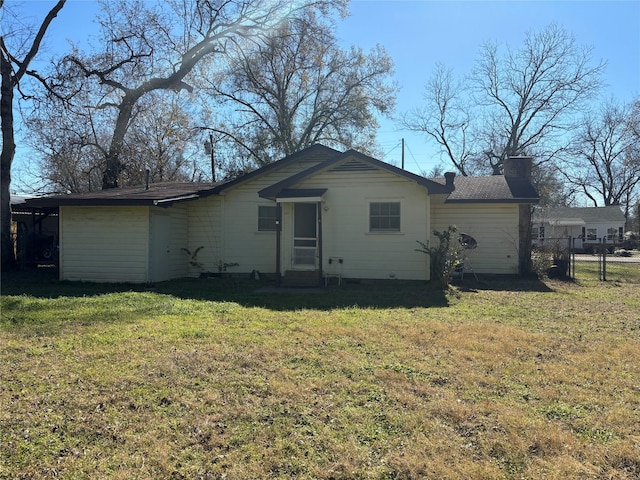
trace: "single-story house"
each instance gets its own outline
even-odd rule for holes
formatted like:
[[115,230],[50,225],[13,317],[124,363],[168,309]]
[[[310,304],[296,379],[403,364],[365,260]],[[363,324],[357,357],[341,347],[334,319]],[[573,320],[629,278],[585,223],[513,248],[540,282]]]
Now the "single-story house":
[[537,212],[534,216],[532,226],[532,240],[535,245],[543,245],[546,240],[571,238],[576,251],[592,251],[594,247],[604,241],[609,245],[614,246],[622,242],[624,233],[625,217],[619,206],[607,206],[603,207],[563,207],[551,208]]
[[518,274],[528,251],[531,206],[540,199],[530,181],[531,158],[519,157],[505,161],[505,175],[481,177],[456,177],[452,172],[439,179],[424,178],[353,150],[342,152],[320,145],[314,145],[231,181],[213,184],[191,183],[163,183],[78,194],[60,195],[33,200],[34,206],[59,208],[60,278],[65,280],[155,282],[173,278],[223,272],[248,275],[252,272],[275,275],[278,280],[319,284],[323,278],[429,280],[429,257],[418,251],[420,242],[437,242],[432,231],[444,231],[451,224],[475,239],[478,247],[467,253],[475,273]]

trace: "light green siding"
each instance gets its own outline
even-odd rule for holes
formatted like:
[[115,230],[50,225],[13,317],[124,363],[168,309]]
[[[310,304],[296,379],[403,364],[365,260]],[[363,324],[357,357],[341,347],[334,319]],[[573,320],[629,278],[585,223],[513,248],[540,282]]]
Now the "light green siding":
[[189,275],[196,276],[203,272],[217,272],[227,264],[238,264],[226,268],[226,273],[248,273],[255,270],[265,273],[274,273],[276,269],[276,232],[258,232],[258,205],[273,206],[274,202],[260,198],[257,192],[298,172],[316,165],[318,161],[306,161],[292,163],[259,176],[251,180],[228,189],[220,196],[211,196],[188,204],[189,211],[188,220],[189,241],[187,249],[192,252],[203,246],[196,258],[203,268],[189,266]]
[[[186,276],[187,270],[186,255],[181,250],[188,239],[187,206],[179,205],[168,208],[130,207],[73,207],[69,206],[60,208],[60,278],[66,280],[74,280],[104,282],[123,282],[142,283]],[[163,219],[166,236],[162,241],[162,245],[155,245],[152,233],[156,231],[153,224]],[[160,271],[157,266],[163,267]]]
[[149,207],[60,207],[60,278],[64,280],[75,280],[105,282],[147,282],[148,265]]
[[223,230],[225,250],[224,261],[239,264],[228,271],[246,273],[255,270],[265,273],[273,273],[276,269],[275,261],[276,255],[276,232],[258,232],[258,205],[274,206],[273,202],[260,198],[255,188],[244,187],[233,190],[224,195],[224,225]]
[[[477,248],[468,252],[468,258],[475,273],[508,274],[518,274],[518,205],[514,204],[448,204],[440,202],[433,202],[432,219],[432,230],[443,231],[447,229],[449,225],[455,225],[459,232],[466,233],[475,238],[477,242]],[[438,238],[431,236],[431,242],[438,242]]]
[[189,256],[181,249],[185,248],[189,243],[189,227],[188,204],[177,204],[167,209],[170,219],[170,230],[169,267],[169,278],[176,278],[186,277],[189,272],[189,265],[185,258]]
[[[335,171],[330,170],[308,179],[296,187],[303,188],[327,188],[322,205],[323,270],[329,272],[337,267],[327,262],[333,257],[343,258],[343,262],[339,267],[343,276],[347,278],[425,280],[430,277],[427,255],[415,251],[418,246],[417,240],[426,241],[428,234],[429,199],[427,190],[412,181],[382,170],[366,170],[361,172]],[[381,233],[369,233],[369,206],[370,202],[399,202],[401,210],[401,232]],[[292,234],[291,230],[292,208],[284,208],[283,252],[290,250]],[[288,268],[289,257],[283,256],[284,268]]]
[[[200,266],[188,265],[188,274],[195,277],[204,272],[218,272],[218,264],[224,261],[224,236],[222,235],[224,202],[222,197],[210,196],[187,204],[189,209],[188,222],[188,243],[183,247],[193,254],[198,249],[202,247],[195,256],[195,260]],[[191,259],[190,255],[185,254],[187,264]]]

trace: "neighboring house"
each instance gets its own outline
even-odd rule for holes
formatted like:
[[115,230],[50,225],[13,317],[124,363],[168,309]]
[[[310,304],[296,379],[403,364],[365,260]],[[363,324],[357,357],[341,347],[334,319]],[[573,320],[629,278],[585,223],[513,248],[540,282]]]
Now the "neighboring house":
[[609,245],[620,244],[623,240],[625,217],[619,206],[607,206],[605,207],[563,207],[547,209],[535,214],[532,225],[532,239],[534,244],[541,245],[552,240],[571,238],[573,243],[573,247],[578,251],[590,252],[597,245],[604,241]]
[[434,242],[433,230],[443,231],[451,224],[475,238],[478,246],[468,254],[475,273],[516,274],[526,258],[531,205],[539,200],[530,180],[531,158],[513,158],[505,162],[505,176],[460,178],[448,173],[444,179],[427,179],[352,150],[342,153],[321,145],[313,146],[231,181],[218,184],[171,183],[41,198],[34,205],[60,207],[60,279],[74,280],[152,282],[211,272],[274,274],[285,283],[319,284],[323,278],[429,280],[429,257],[418,251],[418,242]]

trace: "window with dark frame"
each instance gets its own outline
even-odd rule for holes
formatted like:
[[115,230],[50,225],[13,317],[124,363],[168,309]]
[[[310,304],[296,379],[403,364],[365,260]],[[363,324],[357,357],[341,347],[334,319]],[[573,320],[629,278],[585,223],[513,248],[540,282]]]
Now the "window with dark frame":
[[400,232],[400,202],[371,202],[369,212],[369,232]]
[[276,231],[277,219],[277,211],[276,206],[258,206],[258,231],[264,231],[262,232],[272,231]]

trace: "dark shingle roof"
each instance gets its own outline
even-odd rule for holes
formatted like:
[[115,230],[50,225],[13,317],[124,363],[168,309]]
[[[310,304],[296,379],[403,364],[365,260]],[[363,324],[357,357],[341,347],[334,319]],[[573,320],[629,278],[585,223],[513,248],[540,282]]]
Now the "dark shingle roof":
[[447,203],[538,203],[539,196],[528,179],[502,176],[470,177],[457,176],[454,180],[454,189],[447,185],[445,179],[429,179],[401,169],[353,150],[341,153],[331,148],[316,144],[259,169],[230,181],[219,183],[168,182],[151,184],[147,190],[144,186],[126,187],[79,194],[59,195],[30,199],[25,203],[30,207],[50,207],[78,205],[88,206],[111,205],[162,205],[167,206],[177,202],[192,200],[220,193],[229,188],[247,181],[272,170],[296,162],[309,167],[260,191],[259,195],[266,198],[275,198],[282,191],[292,187],[302,179],[329,168],[355,172],[365,169],[382,169],[414,181],[428,189],[430,194],[447,194]]
[[[482,176],[478,177],[468,176],[456,176],[454,180],[454,189],[445,202],[449,203],[537,203],[540,197],[529,180],[523,178],[513,177],[507,177],[500,175],[494,176]],[[445,179],[434,179],[434,181],[445,184]]]
[[141,205],[167,205],[177,202],[190,200],[210,195],[218,184],[210,183],[176,182],[151,183],[148,189],[144,186],[124,187],[85,193],[80,193],[34,198],[26,200],[27,205],[35,207],[85,205],[83,206],[118,205],[122,206]]

